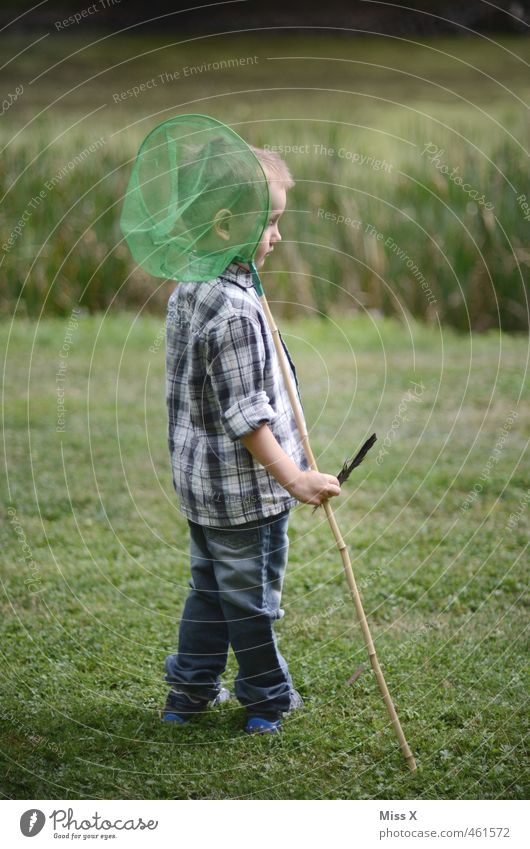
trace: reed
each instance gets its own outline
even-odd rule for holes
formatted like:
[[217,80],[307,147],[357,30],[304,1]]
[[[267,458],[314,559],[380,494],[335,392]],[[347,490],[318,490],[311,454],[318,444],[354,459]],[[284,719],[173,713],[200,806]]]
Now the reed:
[[[288,317],[305,310],[326,316],[362,311],[449,325],[458,329],[524,331],[528,329],[529,254],[526,243],[529,224],[520,198],[526,187],[525,157],[517,142],[500,131],[479,145],[479,131],[455,120],[450,127],[434,130],[418,118],[379,135],[369,130],[352,132],[352,127],[281,121],[281,144],[299,150],[285,154],[296,181],[282,223],[283,242],[262,276],[268,293],[278,315]],[[97,151],[86,153],[86,138],[72,136],[49,147],[45,130],[36,132],[31,142],[11,147],[0,176],[0,191],[3,197],[0,222],[1,268],[0,315],[68,314],[76,304],[90,312],[123,307],[160,312],[174,283],[154,280],[136,269],[124,244],[118,224],[121,201],[138,139],[132,136],[118,145],[105,141]],[[530,136],[523,118],[513,112],[509,129],[515,139]],[[263,146],[263,126],[249,129],[248,141]]]

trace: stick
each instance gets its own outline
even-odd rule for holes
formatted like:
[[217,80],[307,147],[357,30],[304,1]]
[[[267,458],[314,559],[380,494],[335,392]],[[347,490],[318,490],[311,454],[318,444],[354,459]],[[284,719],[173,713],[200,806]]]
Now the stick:
[[[329,500],[324,500],[323,506],[340,552],[347,581],[360,625],[370,662],[405,759],[411,771],[416,771],[416,763],[406,739],[379,663],[353,572],[348,550],[335,519]],[[277,354],[295,418],[307,458],[313,470],[318,471],[316,462],[310,446],[304,420],[291,378],[290,370],[276,324],[260,283],[256,288],[266,316],[273,338]],[[257,272],[254,278],[256,283]]]

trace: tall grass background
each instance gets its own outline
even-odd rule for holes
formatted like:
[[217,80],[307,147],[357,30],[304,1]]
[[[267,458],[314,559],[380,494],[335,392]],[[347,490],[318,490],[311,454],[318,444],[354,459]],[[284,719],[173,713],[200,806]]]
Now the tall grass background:
[[[494,78],[476,68],[491,68],[493,47],[478,40],[435,42],[433,47],[385,44],[387,69],[378,64],[380,42],[335,40],[271,45],[233,37],[221,56],[319,50],[329,56],[364,57],[367,61],[295,62],[291,77],[268,55],[234,76],[230,72],[190,77],[182,90],[188,98],[182,106],[169,85],[116,105],[112,93],[199,56],[206,61],[220,58],[211,43],[182,45],[170,55],[129,39],[115,40],[116,64],[111,77],[87,78],[102,60],[94,46],[92,58],[57,39],[54,49],[68,53],[68,64],[51,63],[51,43],[43,42],[41,59],[47,73],[39,82],[42,103],[61,101],[37,114],[28,85],[21,101],[31,120],[19,133],[5,120],[0,129],[2,164],[0,172],[0,246],[5,244],[26,211],[24,225],[12,246],[0,251],[0,315],[68,314],[74,305],[90,312],[124,307],[160,312],[174,283],[148,277],[136,268],[119,230],[119,215],[134,155],[147,131],[172,114],[194,111],[220,117],[256,146],[281,146],[295,180],[281,225],[283,241],[263,272],[265,285],[278,313],[290,318],[301,310],[322,315],[359,311],[445,323],[461,330],[528,330],[529,222],[516,198],[529,193],[526,139],[530,138],[530,121],[515,92],[524,85],[518,68],[509,57],[527,50],[521,39],[504,50]],[[424,150],[428,144],[441,150],[439,162],[457,174],[494,208],[487,210],[431,162]],[[98,138],[104,139],[99,149],[73,166],[34,209],[31,203],[48,181]],[[67,94],[59,96],[64,68],[68,67]],[[231,85],[252,92],[225,96]],[[361,222],[357,227],[333,219],[333,215]],[[299,81],[307,84],[302,92],[291,90]],[[341,149],[357,157],[357,162],[338,153]],[[13,91],[20,74],[6,83]],[[28,78],[40,66],[36,58]]]

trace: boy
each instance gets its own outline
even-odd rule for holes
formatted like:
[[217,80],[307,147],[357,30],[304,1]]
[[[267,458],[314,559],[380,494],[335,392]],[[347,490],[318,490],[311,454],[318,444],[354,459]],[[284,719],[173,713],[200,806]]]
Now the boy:
[[[281,717],[303,703],[293,684],[285,660],[279,652],[272,624],[284,615],[280,602],[288,549],[287,527],[290,509],[298,502],[317,505],[341,492],[336,476],[312,471],[307,463],[275,352],[272,338],[247,264],[233,261],[215,281],[179,283],[169,300],[167,323],[167,400],[169,419],[169,441],[174,485],[190,529],[191,590],[185,604],[179,632],[179,651],[166,657],[166,679],[171,685],[162,718],[183,724],[209,704],[225,701],[230,695],[219,683],[231,645],[240,668],[234,685],[237,698],[246,707],[246,732],[275,733],[281,726]],[[253,260],[258,270],[281,237],[277,226],[286,204],[286,191],[294,185],[288,167],[277,154],[253,147],[269,182],[272,212]],[[220,210],[215,217],[214,234],[221,240],[228,238],[229,210]],[[284,344],[297,389],[296,372]]]

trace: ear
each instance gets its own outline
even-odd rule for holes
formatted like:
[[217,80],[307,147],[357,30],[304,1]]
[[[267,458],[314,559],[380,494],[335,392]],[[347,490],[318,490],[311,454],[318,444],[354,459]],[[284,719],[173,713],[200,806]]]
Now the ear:
[[229,225],[229,221],[232,216],[231,210],[224,208],[217,212],[214,218],[213,228],[216,234],[222,239],[227,240],[230,238]]

